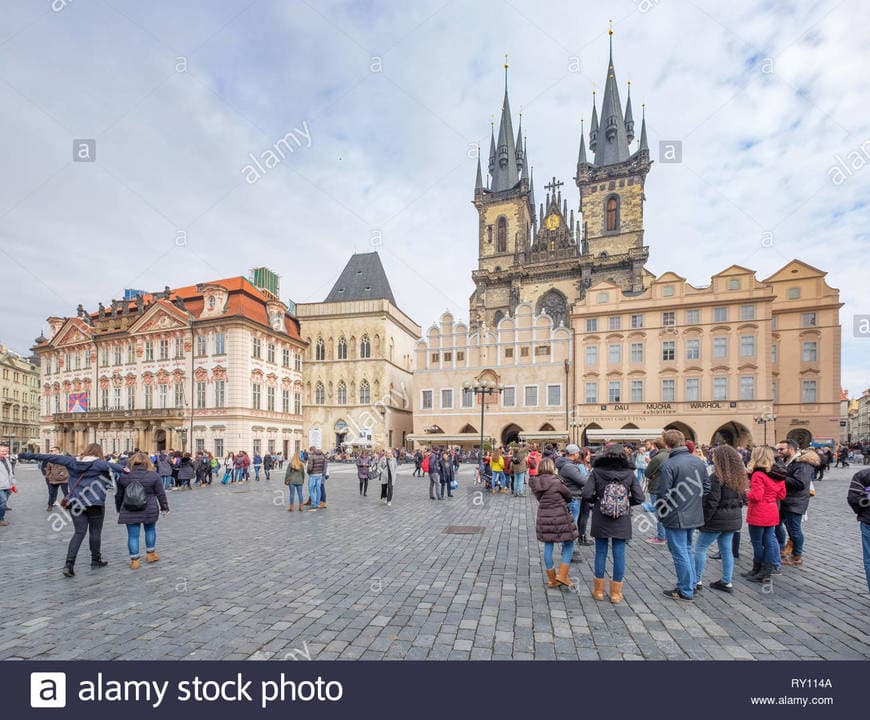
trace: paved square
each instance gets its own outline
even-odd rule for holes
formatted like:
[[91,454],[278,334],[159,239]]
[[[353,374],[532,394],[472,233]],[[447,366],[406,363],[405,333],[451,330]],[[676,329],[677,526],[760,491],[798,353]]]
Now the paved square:
[[[536,503],[532,497],[482,496],[471,489],[472,469],[463,465],[456,499],[430,502],[427,480],[411,477],[412,465],[401,466],[392,508],[379,503],[377,484],[361,499],[353,467],[332,465],[327,511],[287,513],[285,489],[280,479],[229,488],[220,486],[169,495],[172,513],[157,525],[160,562],[133,572],[127,567],[126,536],[111,503],[103,534],[104,570],[91,570],[86,542],[79,556],[75,579],[60,575],[71,528],[51,529],[58,516],[45,511],[46,486],[34,465],[18,465],[19,493],[11,498],[10,526],[0,529],[4,605],[0,620],[0,658],[47,659],[714,659],[853,659],[870,657],[867,617],[870,606],[861,560],[859,529],[844,497],[854,468],[835,470],[818,487],[808,518],[806,561],[802,568],[784,568],[768,593],[738,576],[752,561],[746,528],[732,596],[706,589],[692,605],[667,601],[660,591],[674,585],[673,565],[666,547],[647,545],[638,534],[628,547],[624,603],[616,606],[590,598],[592,547],[571,567],[579,592],[547,590],[534,527]],[[484,526],[482,534],[445,534],[448,525]],[[717,579],[719,562],[709,561],[704,583]]]

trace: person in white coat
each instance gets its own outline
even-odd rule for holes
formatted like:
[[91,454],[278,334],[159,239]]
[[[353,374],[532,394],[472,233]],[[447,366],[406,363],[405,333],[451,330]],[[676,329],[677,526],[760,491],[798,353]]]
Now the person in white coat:
[[387,450],[382,453],[377,464],[377,473],[379,473],[381,485],[381,499],[387,506],[391,506],[397,474],[397,462],[392,450]]

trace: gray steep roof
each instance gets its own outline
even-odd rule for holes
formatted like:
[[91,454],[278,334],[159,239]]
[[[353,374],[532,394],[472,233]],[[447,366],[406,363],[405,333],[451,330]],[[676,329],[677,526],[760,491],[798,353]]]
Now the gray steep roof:
[[373,251],[368,253],[357,253],[351,256],[343,271],[330,292],[324,302],[334,302],[379,299],[385,299],[396,305],[395,299],[378,253]]

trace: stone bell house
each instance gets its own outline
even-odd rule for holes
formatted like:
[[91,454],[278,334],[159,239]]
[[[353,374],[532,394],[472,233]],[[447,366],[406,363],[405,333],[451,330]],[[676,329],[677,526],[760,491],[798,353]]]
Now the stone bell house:
[[378,253],[355,253],[349,260],[324,302],[297,304],[297,314],[302,324],[307,348],[305,382],[304,421],[309,444],[329,449],[404,447],[413,427],[413,407],[412,390],[415,344],[420,337],[421,327],[398,307]]
[[89,442],[100,442],[105,452],[168,449],[208,450],[220,457],[231,451],[292,453],[302,442],[302,364],[306,346],[300,335],[299,322],[273,292],[256,286],[241,276],[159,292],[138,294],[134,299],[115,302],[93,314],[79,306],[76,317],[49,317],[50,338],[40,338],[34,349],[41,361],[41,435],[44,450],[58,444],[65,452],[78,452]]

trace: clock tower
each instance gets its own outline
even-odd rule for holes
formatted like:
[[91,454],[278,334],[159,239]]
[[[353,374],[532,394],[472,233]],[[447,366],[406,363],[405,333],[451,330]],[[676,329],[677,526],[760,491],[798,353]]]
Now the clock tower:
[[589,144],[595,160],[588,162],[583,127],[575,178],[580,203],[569,209],[569,198],[563,195],[564,183],[555,177],[544,186],[545,200],[536,208],[533,174],[530,170],[526,139],[521,126],[514,137],[508,95],[507,62],[505,66],[505,86],[497,139],[492,127],[486,183],[478,158],[473,204],[478,214],[479,262],[472,276],[476,288],[470,298],[470,323],[472,331],[484,324],[493,328],[504,318],[512,316],[520,302],[532,302],[537,314],[547,314],[556,326],[567,325],[570,307],[584,296],[587,289],[598,280],[610,281],[626,292],[638,292],[648,286],[652,274],[645,267],[649,249],[643,245],[643,222],[644,182],[650,166],[645,119],[642,123],[638,150],[631,152],[634,130],[630,93],[623,113],[614,71],[611,29],[610,57],[599,124],[598,107],[594,104]]

